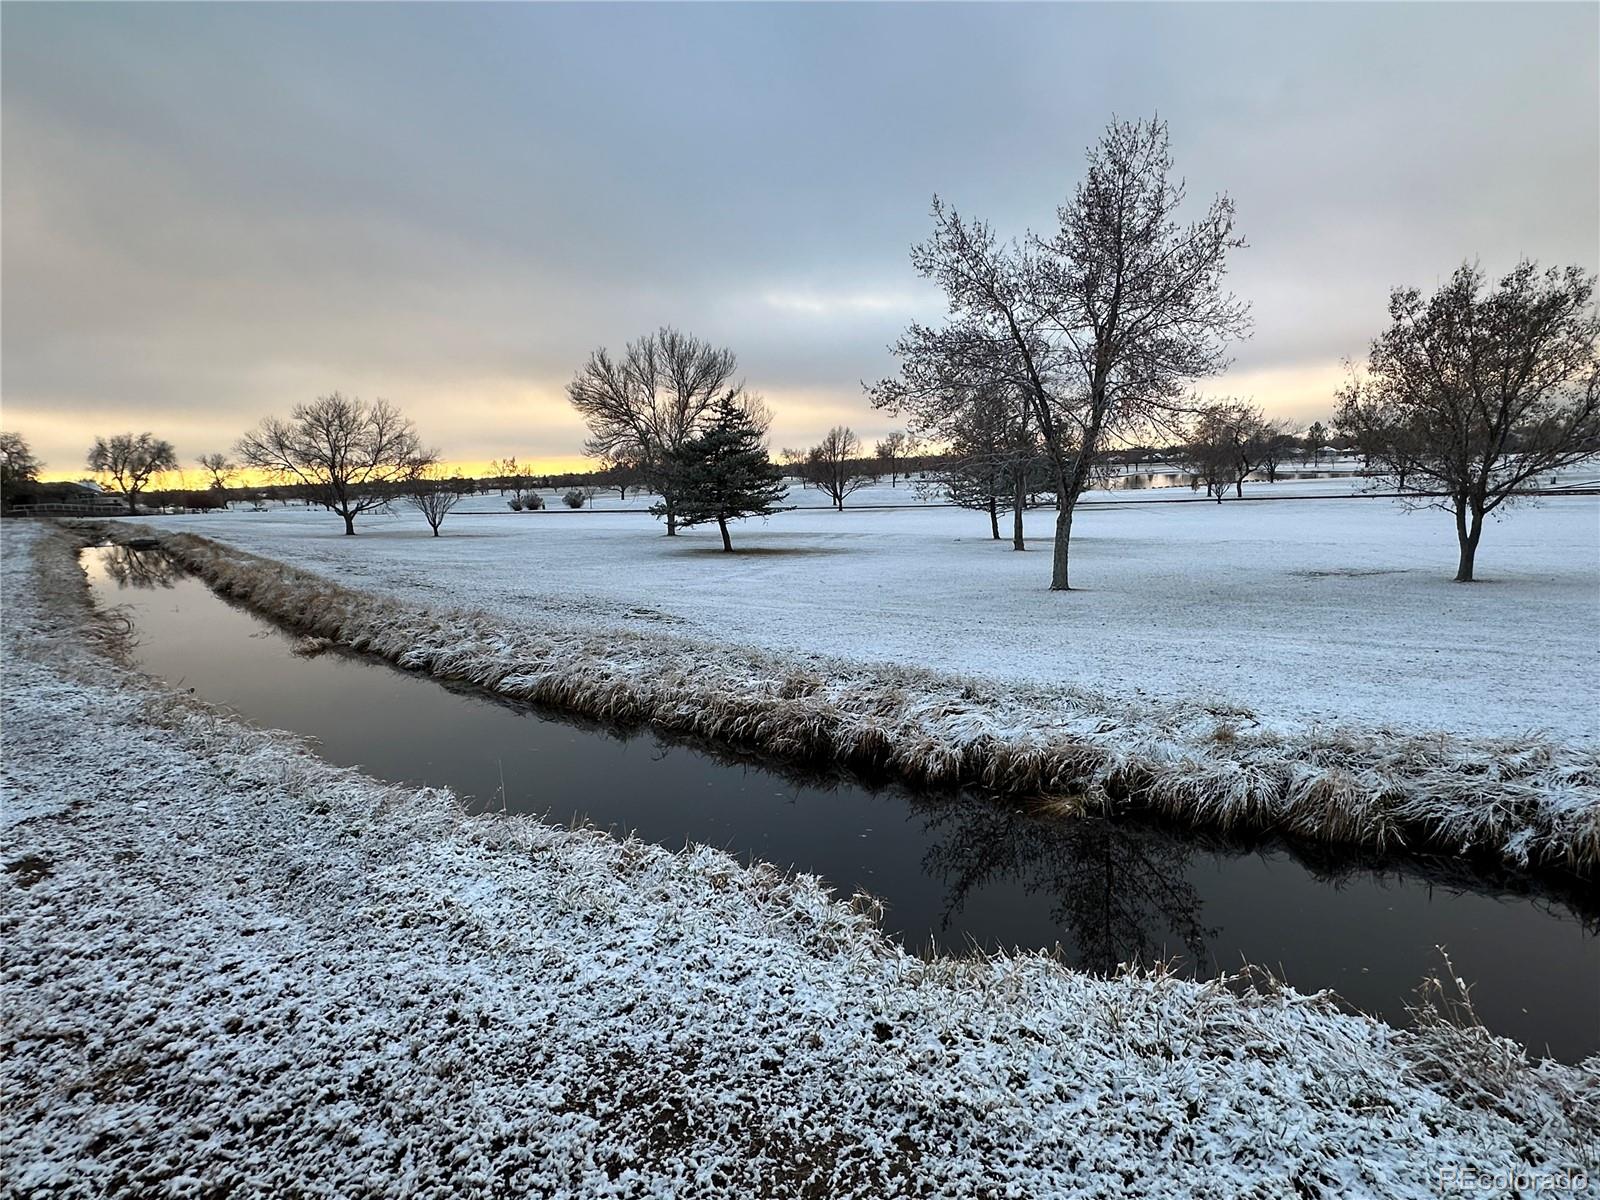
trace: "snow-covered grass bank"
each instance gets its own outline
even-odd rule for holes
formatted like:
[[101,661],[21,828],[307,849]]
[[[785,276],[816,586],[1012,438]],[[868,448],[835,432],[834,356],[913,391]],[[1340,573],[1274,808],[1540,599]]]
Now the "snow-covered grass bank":
[[1148,810],[1190,825],[1375,848],[1477,853],[1512,865],[1591,870],[1600,860],[1600,749],[1537,737],[1466,738],[1345,726],[1278,730],[1225,703],[1116,698],[1094,690],[992,681],[885,665],[773,654],[665,632],[585,628],[570,622],[416,603],[415,592],[354,590],[309,572],[191,535],[176,535],[166,545],[215,587],[307,632],[381,655],[404,666],[603,720],[638,723],[791,759],[839,761],[928,785],[961,785],[1056,796],[1069,811]]
[[1404,1032],[1273,987],[1244,994],[1155,974],[1092,981],[1041,957],[925,962],[883,941],[868,919],[816,886],[703,849],[680,854],[514,818],[465,816],[447,796],[398,790],[322,764],[279,735],[247,730],[118,666],[113,628],[91,616],[66,537],[7,523],[4,560],[4,993],[0,1141],[5,1189],[16,1195],[608,1195],[1436,1197],[1441,1172],[1503,1178],[1597,1167],[1600,1065],[1528,1064],[1511,1045],[1434,1022]]

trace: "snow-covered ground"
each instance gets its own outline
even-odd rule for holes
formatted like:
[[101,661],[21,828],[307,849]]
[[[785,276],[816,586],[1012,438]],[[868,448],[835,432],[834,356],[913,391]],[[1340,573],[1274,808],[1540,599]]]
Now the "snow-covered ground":
[[14,1195],[650,1196],[1188,1196],[1433,1197],[1468,1179],[1509,1195],[1507,1182],[1599,1166],[1600,1063],[1529,1066],[1509,1044],[1431,1024],[1405,1032],[1275,988],[1247,995],[1158,975],[1092,981],[1041,957],[921,962],[884,941],[865,918],[815,885],[698,848],[682,853],[502,816],[467,818],[446,795],[398,790],[322,764],[281,736],[246,729],[117,665],[115,629],[92,616],[65,537],[9,521],[4,531],[3,851],[4,995],[0,1010],[0,1172]]
[[1453,585],[1456,546],[1451,519],[1438,511],[1405,512],[1390,500],[1347,497],[1360,480],[1308,480],[1247,487],[1246,495],[1298,497],[1261,503],[1148,503],[1192,496],[1187,487],[1096,494],[1075,520],[1072,594],[1047,591],[1052,511],[1029,513],[1030,550],[1021,554],[989,539],[987,514],[945,507],[881,508],[915,494],[904,486],[865,489],[840,514],[814,505],[815,491],[793,494],[806,507],[734,527],[735,555],[722,555],[714,527],[667,540],[657,522],[641,511],[512,513],[498,496],[473,497],[432,539],[418,513],[364,515],[353,539],[329,513],[295,507],[151,519],[160,530],[184,529],[324,574],[342,584],[425,602],[470,605],[511,621],[684,634],[763,650],[924,667],[994,679],[1075,686],[1123,700],[1182,701],[1248,711],[1265,727],[1284,730],[1337,724],[1478,736],[1543,731],[1562,740],[1594,744],[1600,737],[1600,497],[1557,497],[1510,511],[1486,529],[1478,557],[1479,585]]

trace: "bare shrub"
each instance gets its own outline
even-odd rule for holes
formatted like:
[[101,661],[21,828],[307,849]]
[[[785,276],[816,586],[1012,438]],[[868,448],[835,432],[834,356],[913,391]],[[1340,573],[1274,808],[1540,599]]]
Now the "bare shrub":
[[461,494],[452,487],[439,480],[423,479],[417,482],[405,498],[406,503],[421,513],[429,525],[434,537],[440,536],[440,528],[445,518],[459,503],[462,498]]

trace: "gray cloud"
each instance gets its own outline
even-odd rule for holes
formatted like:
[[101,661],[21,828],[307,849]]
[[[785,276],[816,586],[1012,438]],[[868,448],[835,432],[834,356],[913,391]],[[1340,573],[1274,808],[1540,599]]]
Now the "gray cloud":
[[886,426],[862,401],[858,383],[893,368],[884,348],[907,319],[940,307],[905,261],[935,190],[1007,231],[1045,226],[1109,115],[1162,113],[1196,199],[1229,190],[1249,240],[1232,280],[1255,307],[1256,332],[1225,381],[1280,411],[1319,416],[1340,357],[1357,355],[1380,323],[1391,283],[1432,283],[1469,255],[1498,270],[1520,255],[1597,267],[1600,218],[1600,10],[1582,5],[698,6],[231,6],[9,4],[3,9],[4,425],[28,432],[50,465],[73,470],[93,430],[149,426],[176,438],[185,457],[224,446],[257,417],[332,387],[399,400],[451,458],[576,454],[582,440],[560,388],[587,351],[670,321],[735,347],[750,382],[775,402],[779,443],[801,443],[842,415],[870,434]]

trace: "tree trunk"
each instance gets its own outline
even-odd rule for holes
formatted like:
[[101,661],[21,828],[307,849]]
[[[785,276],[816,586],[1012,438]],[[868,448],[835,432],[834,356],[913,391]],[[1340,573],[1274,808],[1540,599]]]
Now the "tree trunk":
[[[1242,499],[1242,486],[1245,478],[1242,474],[1235,479],[1235,489],[1237,498]],[[1220,495],[1219,500],[1220,503]]]
[[1014,551],[1025,551],[1023,515],[1026,505],[1025,482],[1019,469],[1017,476],[1013,500],[1013,520],[1012,539]]
[[989,499],[988,510],[991,520],[992,540],[1000,540],[1000,532],[998,518],[998,502],[996,497],[992,496]]
[[436,537],[440,536],[439,531],[439,527],[435,524],[432,528],[432,535]]
[[1069,553],[1073,507],[1071,503],[1061,504],[1058,500],[1058,512],[1053,550],[1053,558],[1051,590],[1070,590],[1069,577]]
[[1468,504],[1458,501],[1455,511],[1458,540],[1460,550],[1458,570],[1454,578],[1455,582],[1474,582],[1474,571],[1475,555],[1482,529],[1482,511],[1472,505],[1470,521],[1468,517]]
[[667,526],[666,533],[667,537],[676,536],[677,532],[676,514],[672,503],[664,498],[663,502],[665,509],[665,513]]
[[127,492],[128,515],[132,516],[137,515],[136,502],[136,497],[137,493],[133,491]]
[[732,547],[726,520],[723,516],[718,515],[718,523],[725,552],[732,552]]
[[354,513],[342,513],[345,524],[345,535],[355,535],[354,522]]

